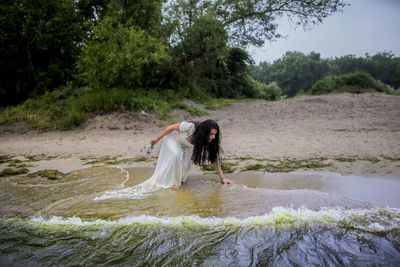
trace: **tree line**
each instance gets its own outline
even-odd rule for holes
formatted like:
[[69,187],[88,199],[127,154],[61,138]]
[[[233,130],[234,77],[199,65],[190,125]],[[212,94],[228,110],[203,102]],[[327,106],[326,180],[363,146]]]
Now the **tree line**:
[[[78,90],[82,92],[101,92],[109,90],[145,91],[154,88],[161,90],[189,91],[193,94],[207,94],[217,97],[252,97],[256,95],[267,97],[270,91],[279,90],[278,85],[286,90],[291,87],[289,82],[277,79],[277,84],[264,84],[262,78],[252,79],[252,71],[258,73],[255,77],[261,77],[266,65],[257,70],[251,69],[252,59],[245,50],[249,45],[261,46],[266,42],[280,37],[277,19],[286,15],[296,25],[310,26],[321,22],[328,16],[344,8],[347,4],[340,0],[320,0],[316,1],[300,0],[251,1],[245,0],[34,0],[2,0],[0,6],[0,106],[6,106],[21,103],[28,98],[35,97],[66,88],[70,91]],[[288,89],[290,93],[295,89]]]
[[[262,62],[257,66],[252,66],[252,77],[258,81],[267,84],[274,83],[281,88],[284,95],[293,96],[300,93],[313,92],[311,89],[316,82],[328,76],[339,76],[345,74],[361,72],[369,74],[372,78],[390,86],[394,88],[400,88],[400,58],[389,52],[380,52],[374,55],[365,54],[365,57],[357,57],[353,55],[348,55],[334,58],[322,59],[319,53],[313,52],[306,54],[295,51],[289,51],[281,58],[276,60],[272,63]],[[368,76],[362,74],[358,76],[365,80],[369,79]],[[348,76],[340,76],[345,78]]]

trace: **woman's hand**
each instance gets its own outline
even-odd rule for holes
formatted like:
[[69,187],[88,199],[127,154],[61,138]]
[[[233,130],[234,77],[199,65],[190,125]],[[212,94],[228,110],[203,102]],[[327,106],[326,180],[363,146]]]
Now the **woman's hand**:
[[226,180],[225,178],[221,180],[221,183],[224,184],[234,184],[234,181],[227,179]]
[[153,138],[150,140],[150,144],[153,146],[158,142],[157,138]]

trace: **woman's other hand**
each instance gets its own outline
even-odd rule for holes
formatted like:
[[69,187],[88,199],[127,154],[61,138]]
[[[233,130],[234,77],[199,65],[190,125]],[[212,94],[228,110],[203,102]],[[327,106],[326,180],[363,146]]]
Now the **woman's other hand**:
[[225,179],[221,180],[221,183],[224,184],[234,184],[235,182],[231,180],[227,179]]

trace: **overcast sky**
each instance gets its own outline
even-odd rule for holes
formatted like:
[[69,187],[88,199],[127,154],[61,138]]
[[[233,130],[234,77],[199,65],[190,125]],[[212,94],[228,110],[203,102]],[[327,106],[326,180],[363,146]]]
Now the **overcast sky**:
[[271,63],[275,60],[282,57],[287,51],[299,51],[307,54],[313,51],[321,54],[321,58],[333,58],[351,54],[358,56],[365,56],[366,52],[373,56],[376,52],[392,51],[396,56],[400,56],[400,0],[344,0],[351,5],[346,7],[342,13],[337,13],[325,19],[323,23],[305,31],[300,27],[296,29],[288,23],[287,19],[283,19],[280,24],[278,31],[283,35],[287,35],[287,38],[267,43],[261,48],[249,48],[248,50],[257,64],[261,61],[267,61]]

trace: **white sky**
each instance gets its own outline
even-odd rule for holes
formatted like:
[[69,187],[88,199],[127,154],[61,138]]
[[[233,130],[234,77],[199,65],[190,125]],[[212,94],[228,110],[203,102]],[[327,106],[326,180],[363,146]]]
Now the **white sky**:
[[267,43],[261,48],[251,48],[247,49],[257,64],[262,61],[267,61],[271,63],[275,60],[282,57],[288,51],[298,51],[307,54],[313,51],[321,54],[321,58],[332,58],[347,55],[365,56],[366,52],[373,56],[376,52],[392,51],[396,56],[400,56],[400,0],[344,0],[351,5],[346,7],[342,13],[337,13],[325,19],[323,23],[305,31],[300,27],[296,29],[288,23],[288,19],[282,19],[282,24],[279,25],[278,32],[283,35],[287,35],[287,38]]

